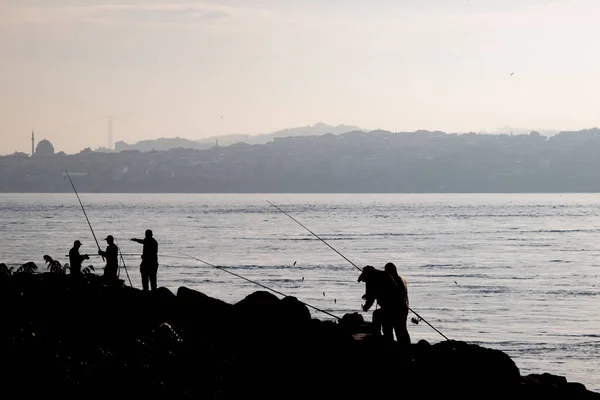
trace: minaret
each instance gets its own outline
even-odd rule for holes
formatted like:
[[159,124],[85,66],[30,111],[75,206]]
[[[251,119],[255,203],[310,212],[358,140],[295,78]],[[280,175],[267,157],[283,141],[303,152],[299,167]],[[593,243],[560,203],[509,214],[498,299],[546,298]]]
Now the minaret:
[[35,155],[34,154],[34,147],[35,141],[34,132],[32,129],[32,134],[31,139],[32,143],[31,152],[31,156]]

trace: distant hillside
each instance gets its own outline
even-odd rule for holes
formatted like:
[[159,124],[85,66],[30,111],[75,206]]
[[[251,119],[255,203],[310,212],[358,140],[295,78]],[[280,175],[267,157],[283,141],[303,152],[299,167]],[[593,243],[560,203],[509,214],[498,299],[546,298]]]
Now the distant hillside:
[[337,135],[354,131],[365,131],[355,126],[344,125],[333,126],[320,122],[312,126],[308,126],[285,129],[270,133],[265,134],[253,135],[236,134],[217,137],[211,137],[199,140],[196,142],[214,145],[218,139],[219,145],[225,146],[242,142],[250,144],[264,144],[270,142],[275,138],[284,137],[317,136],[329,133]]
[[320,122],[312,126],[299,127],[287,129],[265,134],[254,135],[240,134],[235,134],[220,136],[214,136],[198,140],[192,140],[181,138],[163,138],[152,140],[146,140],[131,144],[122,141],[115,143],[115,151],[136,150],[144,152],[153,151],[163,151],[178,148],[205,149],[214,146],[217,142],[221,146],[227,146],[238,143],[257,144],[265,144],[271,141],[275,138],[286,137],[313,136],[318,136],[329,133],[337,135],[353,131],[365,131],[355,126],[344,125],[333,126]]
[[115,151],[117,152],[129,150],[138,150],[142,152],[147,152],[155,150],[158,151],[165,151],[177,148],[182,148],[203,149],[209,147],[208,145],[200,143],[196,141],[177,137],[175,138],[162,138],[151,140],[146,140],[140,141],[134,144],[128,144],[123,141],[115,142]]

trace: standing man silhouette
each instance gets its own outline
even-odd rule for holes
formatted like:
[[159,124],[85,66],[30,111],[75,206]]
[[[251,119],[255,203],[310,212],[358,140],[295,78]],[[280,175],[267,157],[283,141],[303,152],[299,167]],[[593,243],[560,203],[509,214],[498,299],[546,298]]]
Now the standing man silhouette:
[[98,254],[106,258],[106,265],[104,271],[104,277],[107,283],[113,283],[117,281],[118,261],[118,248],[114,242],[114,239],[112,235],[108,235],[105,239],[108,244],[106,251],[99,250]]
[[158,243],[153,237],[153,232],[149,229],[145,231],[145,238],[143,239],[132,238],[131,240],[144,245],[143,246],[142,261],[140,266],[140,270],[142,281],[143,290],[146,291],[149,289],[149,282],[150,284],[151,290],[156,290],[157,286],[158,255]]
[[[383,329],[388,329],[387,335],[390,337],[392,328],[396,336],[397,342],[406,345],[410,345],[411,341],[409,333],[407,329],[407,321],[409,310],[408,285],[406,279],[398,274],[396,266],[390,262],[385,265],[384,270],[392,279],[395,285],[393,298],[388,308],[385,316],[388,326]],[[384,330],[384,337],[386,334]]]
[[80,255],[79,250],[81,246],[81,242],[75,239],[73,247],[69,252],[70,271],[70,275],[77,276],[81,275],[81,267],[83,260],[89,259],[89,256],[87,254],[83,255]]

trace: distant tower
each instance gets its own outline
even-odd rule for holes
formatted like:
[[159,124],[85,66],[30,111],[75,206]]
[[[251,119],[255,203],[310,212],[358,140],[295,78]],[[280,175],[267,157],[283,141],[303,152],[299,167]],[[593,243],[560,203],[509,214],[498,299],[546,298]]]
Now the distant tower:
[[35,142],[34,132],[32,129],[32,133],[31,140],[32,141],[31,148],[31,156],[35,155],[34,154],[34,150],[35,146],[34,148]]
[[108,148],[112,150],[113,148],[112,129],[112,116],[109,116],[108,119]]

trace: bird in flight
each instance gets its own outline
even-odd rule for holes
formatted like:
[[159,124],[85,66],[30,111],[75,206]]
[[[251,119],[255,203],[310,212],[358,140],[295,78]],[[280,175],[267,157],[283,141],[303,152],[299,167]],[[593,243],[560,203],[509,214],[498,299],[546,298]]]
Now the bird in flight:
[[514,72],[513,72],[509,75],[512,76],[514,75]]

